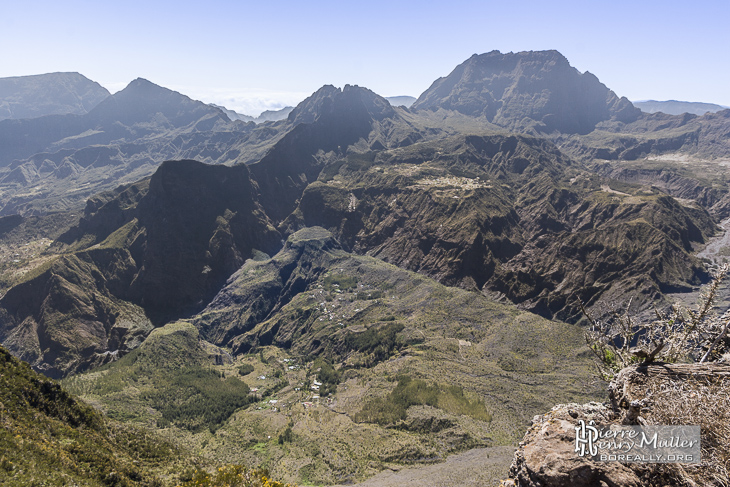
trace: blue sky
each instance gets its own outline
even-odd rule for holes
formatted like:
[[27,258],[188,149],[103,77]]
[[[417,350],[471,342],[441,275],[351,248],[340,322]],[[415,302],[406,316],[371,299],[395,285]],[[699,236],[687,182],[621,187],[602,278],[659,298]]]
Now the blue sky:
[[210,0],[206,2],[176,1],[0,1],[0,78],[58,71],[78,71],[115,92],[139,76],[204,101],[222,104],[249,114],[297,102],[325,84],[359,84],[385,96],[418,94],[476,52],[558,49],[579,71],[590,71],[615,92],[630,99],[673,99],[710,102],[730,106],[730,36],[727,24],[730,17],[730,1],[605,1],[457,1],[432,3],[409,1],[255,1]]

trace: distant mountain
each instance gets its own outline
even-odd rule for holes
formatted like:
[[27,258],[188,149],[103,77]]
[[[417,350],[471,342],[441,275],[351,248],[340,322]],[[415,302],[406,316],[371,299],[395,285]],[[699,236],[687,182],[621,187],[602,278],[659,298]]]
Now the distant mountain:
[[730,107],[727,107],[711,103],[691,102],[672,100],[663,101],[649,100],[644,101],[634,101],[633,105],[638,108],[643,112],[648,113],[652,113],[661,112],[672,115],[679,115],[684,113],[688,113],[698,115],[703,115],[708,112],[716,112],[721,111]]
[[395,96],[391,97],[385,97],[392,106],[401,106],[410,107],[416,100],[416,98],[411,96]]
[[[107,98],[88,113],[81,115],[54,115],[33,119],[0,121],[0,214],[30,213],[52,209],[62,210],[82,206],[85,199],[97,193],[149,176],[163,160],[191,158],[210,163],[258,160],[268,148],[270,139],[276,140],[279,130],[268,127],[254,134],[255,125],[230,120],[222,110],[138,78],[121,91]],[[41,195],[30,188],[44,188]]]
[[49,115],[75,114],[79,115],[87,113],[111,94],[96,82],[90,80],[79,73],[69,72],[17,77],[0,78],[0,120],[34,118]]
[[246,122],[254,121],[256,119],[253,117],[248,115],[240,114],[235,111],[222,106],[210,103],[210,106],[217,108],[224,112],[231,120],[240,120]]
[[438,79],[418,99],[411,108],[416,110],[444,108],[472,116],[484,117],[491,122],[511,130],[545,133],[557,132],[585,134],[591,132],[598,122],[612,119],[628,122],[635,120],[641,113],[625,97],[620,98],[589,72],[581,73],[570,65],[567,59],[557,51],[534,51],[502,54],[498,51],[473,56],[457,67],[448,76]]
[[8,165],[12,160],[26,158],[41,152],[55,152],[61,149],[75,149],[92,145],[105,145],[119,140],[130,141],[154,134],[182,128],[210,130],[216,122],[226,123],[230,121],[220,110],[140,78],[133,81],[124,89],[102,101],[88,113],[81,115],[58,115],[26,120],[8,120],[0,122],[0,167]]
[[295,107],[288,106],[278,110],[267,110],[263,112],[257,117],[241,114],[235,111],[219,105],[211,104],[210,105],[221,110],[232,120],[240,120],[246,122],[250,122],[261,123],[269,121],[277,121],[285,119],[294,108]]
[[277,121],[286,119],[293,109],[294,111],[294,107],[287,106],[278,110],[267,110],[263,112],[257,117],[253,120],[257,123],[261,123],[269,121]]

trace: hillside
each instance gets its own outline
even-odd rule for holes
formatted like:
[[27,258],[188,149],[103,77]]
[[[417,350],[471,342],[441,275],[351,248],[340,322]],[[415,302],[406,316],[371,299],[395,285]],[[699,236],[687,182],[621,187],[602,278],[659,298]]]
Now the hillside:
[[[359,86],[323,86],[296,107],[273,114],[279,121],[235,121],[222,110],[139,78],[84,113],[0,120],[0,343],[32,368],[12,365],[25,374],[18,395],[39,385],[65,401],[68,395],[47,379],[35,379],[31,368],[55,379],[111,419],[159,434],[177,449],[157,463],[140,460],[139,475],[159,475],[163,483],[195,482],[192,470],[172,473],[175,455],[199,455],[200,465],[240,464],[269,467],[277,477],[301,484],[348,484],[405,467],[461,461],[456,456],[476,448],[495,456],[489,467],[497,470],[533,416],[559,403],[599,400],[604,396],[592,379],[579,302],[600,320],[630,301],[636,314],[661,310],[680,294],[690,294],[710,276],[699,253],[730,214],[730,109],[702,115],[644,114],[589,73],[579,73],[558,51],[492,53],[471,56],[406,107]],[[114,425],[91,411],[92,422],[69,426],[95,434],[116,469],[127,473],[127,453],[114,454]],[[100,468],[80,470],[65,455],[73,443],[63,437],[54,444],[58,473],[43,466],[42,477],[76,479]],[[18,428],[39,413],[30,400],[18,405]],[[66,408],[89,409],[70,398]],[[398,478],[424,478],[412,471]],[[228,467],[215,475],[235,475]]]
[[319,225],[332,230],[348,248],[433,277],[444,283],[504,297],[542,315],[567,320],[576,318],[576,296],[591,305],[630,293],[640,302],[655,302],[670,289],[687,289],[704,279],[701,263],[690,255],[694,246],[705,241],[715,228],[710,216],[698,205],[678,203],[651,189],[602,181],[560,153],[554,146],[540,139],[514,136],[456,137],[415,144],[405,148],[349,155],[323,171],[318,182],[307,187],[297,209],[286,223],[292,227]]
[[263,127],[257,130],[255,125],[231,121],[221,110],[138,78],[119,92],[111,96],[83,115],[57,115],[28,120],[4,120],[0,124],[0,214],[36,214],[50,211],[81,210],[86,199],[98,193],[151,175],[162,162],[169,159],[192,158],[208,163],[231,164],[238,161],[258,160],[271,143],[281,136],[277,128]]
[[[155,426],[165,436],[217,462],[261,463],[284,480],[306,483],[337,483],[356,480],[397,465],[440,461],[449,454],[471,448],[507,445],[515,440],[534,413],[556,401],[596,397],[579,327],[549,321],[460,289],[444,287],[434,281],[371,258],[344,252],[330,233],[320,228],[307,228],[290,236],[284,248],[271,258],[248,260],[204,310],[189,321],[168,324],[154,331],[137,350],[99,370],[65,379],[66,387],[101,406],[109,416]],[[239,377],[247,386],[227,386],[227,395],[213,394],[212,383],[238,383]],[[189,383],[198,393],[182,392]]]
[[[716,230],[710,215],[698,204],[677,201],[651,188],[603,180],[543,139],[516,135],[446,136],[447,128],[431,130],[419,128],[418,121],[367,89],[323,87],[288,116],[293,129],[284,135],[258,163],[231,167],[182,161],[164,163],[151,178],[90,199],[80,224],[59,237],[51,248],[62,254],[23,279],[0,299],[0,337],[19,355],[55,378],[87,368],[133,349],[152,327],[201,311],[243,262],[261,252],[271,255],[280,249],[282,239],[304,227],[321,226],[331,231],[346,250],[368,255],[433,278],[442,283],[508,300],[545,317],[571,321],[579,320],[577,297],[600,313],[602,302],[623,299],[629,292],[640,309],[661,301],[665,293],[689,290],[707,278],[700,261],[690,253]],[[414,142],[412,135],[418,129],[430,135]]]
[[140,486],[162,485],[161,479],[179,475],[185,467],[181,453],[169,443],[141,429],[107,421],[102,415],[88,405],[75,399],[56,383],[31,370],[27,365],[12,356],[0,346],[0,416],[3,426],[0,430],[0,484],[10,486],[28,486],[39,482],[51,486],[76,485],[93,486],[116,485]]

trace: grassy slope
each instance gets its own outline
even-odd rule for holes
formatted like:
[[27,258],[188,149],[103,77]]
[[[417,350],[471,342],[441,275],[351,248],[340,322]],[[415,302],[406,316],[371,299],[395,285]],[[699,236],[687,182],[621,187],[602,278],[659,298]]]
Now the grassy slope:
[[42,485],[47,486],[77,485],[90,486],[115,485],[143,486],[162,485],[162,481],[180,470],[181,456],[176,448],[141,429],[109,422],[89,406],[76,400],[56,383],[32,371],[28,365],[16,359],[0,347],[0,467],[0,484],[10,486]]

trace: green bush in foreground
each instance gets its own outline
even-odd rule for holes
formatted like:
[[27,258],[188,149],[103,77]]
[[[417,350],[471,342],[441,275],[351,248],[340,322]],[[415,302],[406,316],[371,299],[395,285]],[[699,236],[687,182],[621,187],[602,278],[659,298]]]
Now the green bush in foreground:
[[68,485],[149,487],[160,485],[157,472],[180,461],[179,453],[169,444],[144,431],[107,421],[91,407],[75,399],[56,382],[33,371],[28,364],[16,359],[0,346],[0,444],[0,486],[64,486]]
[[203,470],[198,470],[193,474],[192,479],[184,483],[181,487],[294,487],[290,484],[286,484],[270,479],[268,470],[262,469],[250,469],[237,465],[228,465],[218,468],[217,471],[211,474]]

